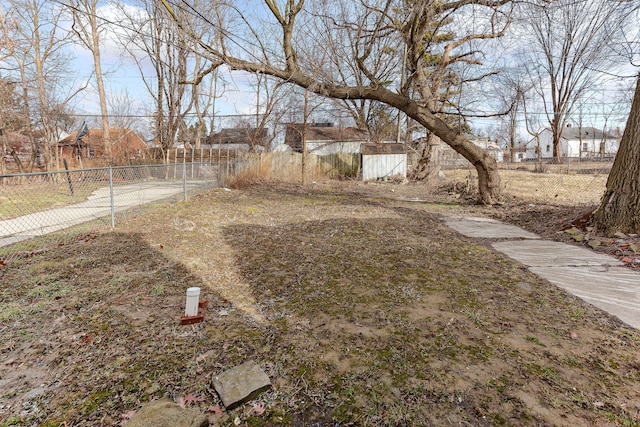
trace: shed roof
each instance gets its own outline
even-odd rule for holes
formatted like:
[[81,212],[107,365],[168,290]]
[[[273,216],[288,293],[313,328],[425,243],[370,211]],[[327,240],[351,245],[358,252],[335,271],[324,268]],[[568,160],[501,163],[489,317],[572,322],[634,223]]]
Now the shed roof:
[[252,142],[258,145],[266,145],[268,138],[269,128],[240,127],[238,128],[224,128],[220,130],[221,131],[209,136],[208,141],[209,144],[248,144]]
[[[306,137],[307,142],[341,142],[360,141],[364,142],[369,140],[369,136],[368,131],[354,127],[336,127],[324,123],[320,124],[307,124]],[[286,125],[285,144],[294,147],[300,147],[302,140],[302,135],[303,123],[290,123]]]

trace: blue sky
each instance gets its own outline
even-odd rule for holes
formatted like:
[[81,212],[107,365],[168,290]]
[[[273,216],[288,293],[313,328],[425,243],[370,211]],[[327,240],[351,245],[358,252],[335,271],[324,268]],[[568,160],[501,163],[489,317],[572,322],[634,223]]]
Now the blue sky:
[[[131,114],[149,114],[150,97],[141,79],[139,70],[132,60],[123,55],[116,39],[117,33],[123,29],[117,26],[104,33],[102,40],[102,62],[105,86],[111,98],[126,95],[131,105]],[[222,68],[221,72],[230,85],[216,101],[216,114],[221,115],[254,114],[256,107],[256,96],[251,84],[252,76],[237,72],[231,73]],[[92,79],[93,59],[90,53],[80,45],[70,47],[73,58],[72,65],[73,76],[69,78],[69,83],[77,86],[88,80],[90,85],[78,98],[73,108],[77,113],[90,115],[99,113],[98,94]],[[98,14],[112,22],[122,22],[118,10],[113,1],[101,1]],[[618,104],[619,88],[614,84],[602,88],[597,96],[610,105]],[[498,126],[496,119],[476,119],[472,122],[475,129],[480,131],[484,129]],[[584,117],[589,121],[583,125],[600,127],[602,123],[594,113],[590,113]],[[624,126],[625,116],[617,113],[608,126]],[[542,109],[540,105],[529,110],[537,110],[543,122]],[[523,139],[529,139],[525,132],[521,132]],[[0,5],[5,2],[0,0]]]
[[[122,28],[116,27],[104,33],[101,39],[101,61],[103,72],[103,78],[106,89],[111,96],[121,96],[125,94],[132,103],[132,110],[137,114],[143,114],[147,111],[150,104],[150,95],[141,78],[139,69],[132,59],[123,54],[117,40],[118,33],[124,31]],[[255,96],[248,85],[248,78],[243,73],[237,72],[232,73],[222,66],[219,72],[224,79],[232,83],[224,92],[219,85],[218,90],[219,97],[216,102],[216,113],[224,115],[250,114],[255,112]],[[73,59],[72,67],[78,81],[77,86],[89,80],[89,87],[81,94],[75,107],[79,113],[92,114],[99,113],[98,93],[92,76],[93,58],[90,52],[82,46],[78,45],[72,48]],[[98,15],[112,22],[119,22],[119,11],[113,2],[103,2],[98,11]],[[149,66],[149,76],[154,75],[153,69]]]

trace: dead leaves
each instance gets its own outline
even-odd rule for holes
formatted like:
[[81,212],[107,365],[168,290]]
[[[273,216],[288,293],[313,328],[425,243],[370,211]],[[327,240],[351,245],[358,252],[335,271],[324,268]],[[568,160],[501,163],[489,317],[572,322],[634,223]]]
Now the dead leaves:
[[218,405],[211,405],[207,408],[206,412],[209,412],[215,415],[222,415],[224,412],[224,408]]
[[265,406],[261,404],[257,403],[252,404],[252,408],[253,412],[257,415],[262,415],[265,411]]
[[198,395],[190,393],[191,394],[188,394],[183,397],[179,397],[176,401],[177,404],[184,409],[189,406],[203,402],[207,401],[207,397],[201,394],[198,394]]

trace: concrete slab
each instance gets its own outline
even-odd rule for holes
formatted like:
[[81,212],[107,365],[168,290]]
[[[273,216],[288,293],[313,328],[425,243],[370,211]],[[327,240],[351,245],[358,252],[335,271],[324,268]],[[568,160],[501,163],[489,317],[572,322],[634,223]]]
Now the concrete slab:
[[541,240],[536,236],[517,227],[504,224],[492,219],[467,217],[450,217],[444,219],[445,224],[464,235],[471,237],[502,239],[526,239],[493,242],[492,248],[527,266],[531,272],[593,305],[617,317],[629,325],[640,329],[640,274],[624,267],[624,263],[613,257],[595,252],[589,249],[559,242]]
[[443,219],[446,225],[466,236],[478,238],[490,238],[501,239],[512,238],[535,239],[539,239],[539,236],[512,225],[502,223],[493,219],[478,217],[447,217]]
[[226,408],[230,410],[256,397],[262,392],[271,387],[271,383],[269,378],[265,372],[253,361],[248,361],[240,365],[227,370],[213,377],[212,382],[215,389],[218,393]]
[[601,266],[587,267],[575,267],[567,266],[553,267],[545,266],[543,267],[529,267],[531,272],[562,288],[599,308],[616,316],[623,321],[633,327],[640,328],[640,274],[623,267],[605,267]]
[[510,241],[498,242],[491,244],[495,249],[503,253],[511,258],[531,267],[588,266],[620,266],[624,265],[621,261],[608,255],[600,254],[588,249],[559,242],[539,240],[521,240],[519,241]]

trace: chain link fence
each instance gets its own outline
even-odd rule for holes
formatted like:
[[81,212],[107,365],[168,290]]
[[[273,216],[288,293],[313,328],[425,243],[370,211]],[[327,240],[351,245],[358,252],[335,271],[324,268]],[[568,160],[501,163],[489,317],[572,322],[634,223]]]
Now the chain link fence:
[[[65,233],[80,233],[113,228],[120,221],[134,215],[145,206],[158,203],[162,204],[185,200],[191,195],[212,188],[224,187],[226,179],[242,180],[243,175],[258,177],[299,181],[301,168],[300,155],[296,153],[279,153],[239,157],[225,162],[188,162],[168,164],[100,168],[0,176],[0,260],[35,251],[58,244],[65,237]],[[575,206],[597,204],[604,192],[611,163],[570,162],[565,164],[501,163],[502,192],[506,198],[527,203]],[[357,179],[360,174],[360,163],[351,156],[318,157],[309,155],[307,176],[311,179],[324,179],[334,177]],[[444,187],[453,193],[471,192],[477,190],[477,173],[469,163],[459,162],[443,165],[437,187]]]
[[[503,196],[509,199],[535,204],[549,204],[567,206],[588,206],[598,204],[605,190],[608,177],[612,162],[581,161],[576,159],[571,159],[560,164],[529,162],[514,163],[504,162],[499,163],[502,192]],[[442,165],[441,176],[443,180],[442,185],[451,187],[452,191],[462,192],[475,190],[477,186],[477,174],[475,169],[467,160],[463,162]]]
[[7,259],[24,252],[32,253],[58,243],[66,233],[78,233],[115,227],[118,222],[133,215],[143,207],[156,203],[170,203],[187,199],[192,195],[205,190],[224,186],[226,177],[234,173],[238,165],[234,162],[221,163],[184,163],[180,164],[113,167],[0,176],[0,259]]

